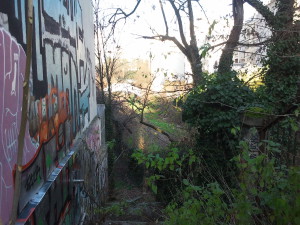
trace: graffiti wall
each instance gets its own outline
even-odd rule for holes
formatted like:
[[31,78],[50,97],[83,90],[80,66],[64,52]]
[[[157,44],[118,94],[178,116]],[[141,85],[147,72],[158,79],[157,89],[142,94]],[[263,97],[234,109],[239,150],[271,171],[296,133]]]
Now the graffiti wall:
[[[91,0],[33,0],[34,6],[32,64],[30,80],[30,96],[28,122],[26,130],[22,174],[21,198],[19,204],[19,222],[29,224],[62,224],[75,224],[76,219],[74,215],[81,215],[85,209],[78,207],[72,207],[82,194],[82,184],[72,182],[80,174],[82,180],[87,171],[86,166],[92,159],[95,171],[99,171],[104,162],[105,152],[101,146],[101,121],[97,116],[97,111],[94,72],[94,55],[93,16]],[[19,130],[22,107],[23,85],[26,57],[26,28],[27,0],[0,0],[0,223],[7,224],[10,218],[14,188],[14,177],[18,143],[17,138]],[[101,183],[97,177],[97,181],[93,180],[94,189]],[[83,139],[87,148],[80,148],[79,144]],[[80,153],[81,149],[87,152]],[[97,176],[106,176],[99,173]],[[95,153],[97,157],[90,156]]]

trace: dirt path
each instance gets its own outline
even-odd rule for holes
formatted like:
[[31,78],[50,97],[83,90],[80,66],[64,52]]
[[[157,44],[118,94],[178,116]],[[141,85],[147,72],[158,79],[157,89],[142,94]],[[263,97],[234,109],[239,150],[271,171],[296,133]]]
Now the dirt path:
[[104,225],[119,225],[160,224],[163,219],[163,205],[155,200],[155,197],[152,192],[143,186],[143,169],[132,162],[128,157],[129,153],[125,150],[116,162],[114,169],[114,179],[115,187],[113,191],[112,199],[107,204],[108,211],[106,215]]

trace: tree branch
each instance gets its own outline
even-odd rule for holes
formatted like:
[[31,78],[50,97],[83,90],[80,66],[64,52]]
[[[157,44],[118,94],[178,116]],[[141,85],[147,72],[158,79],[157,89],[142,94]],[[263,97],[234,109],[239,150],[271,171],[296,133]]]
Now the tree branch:
[[160,6],[164,21],[166,30],[166,36],[170,35],[169,34],[169,33],[168,30],[169,32],[168,23],[167,22],[165,13],[162,2],[163,1],[159,0]]
[[181,39],[182,42],[184,47],[187,48],[189,47],[188,42],[187,44],[186,38],[184,34],[183,26],[181,17],[179,11],[176,6],[174,0],[168,0],[170,3],[175,13],[178,23],[179,30]]
[[[260,42],[254,43],[249,43],[237,42],[238,47],[239,46],[254,47],[263,45],[269,43],[271,41],[271,37],[270,39]],[[210,46],[209,49],[212,50],[217,47],[222,46],[220,45],[224,45],[228,43],[228,41],[224,41],[226,42],[222,42],[215,45]]]
[[189,15],[190,31],[190,38],[191,38],[190,42],[192,42],[189,44],[193,45],[197,45],[195,31],[194,22],[194,18],[192,6],[191,0],[188,0],[188,7]]
[[181,51],[186,57],[190,57],[189,56],[187,49],[174,37],[172,37],[164,35],[159,35],[155,36],[140,36],[145,39],[150,39],[164,41],[169,40],[167,41],[172,41]]
[[201,9],[209,25],[210,25],[210,22],[206,13],[199,1],[196,1]]
[[251,6],[256,9],[256,11],[262,15],[265,19],[267,24],[272,28],[274,28],[276,23],[277,19],[267,6],[266,6],[259,0],[243,0]]
[[[120,8],[117,8],[115,13],[113,14],[109,20],[109,23],[115,24],[119,21],[123,19],[125,19],[125,20],[134,13],[137,9],[141,2],[141,0],[137,0],[137,1],[136,5],[135,5],[133,10],[129,13],[124,12],[124,10]],[[121,17],[120,18],[116,18],[119,16],[121,15]]]

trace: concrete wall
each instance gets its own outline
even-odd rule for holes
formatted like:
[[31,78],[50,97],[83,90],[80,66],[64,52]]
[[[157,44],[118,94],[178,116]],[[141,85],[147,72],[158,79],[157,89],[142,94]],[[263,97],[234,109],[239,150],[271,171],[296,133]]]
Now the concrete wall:
[[[101,131],[102,121],[97,116],[96,94],[95,89],[93,17],[91,0],[34,0],[34,21],[32,63],[32,71],[30,81],[30,88],[29,119],[26,131],[22,175],[21,197],[19,204],[19,223],[30,224],[77,224],[82,216],[92,204],[99,204],[93,200],[98,193],[106,188],[106,173],[107,163],[105,149],[101,145]],[[0,0],[0,223],[8,224],[11,212],[14,189],[14,177],[18,143],[17,138],[20,125],[22,98],[22,85],[25,71],[26,53],[26,0]],[[84,183],[72,181],[84,179]]]

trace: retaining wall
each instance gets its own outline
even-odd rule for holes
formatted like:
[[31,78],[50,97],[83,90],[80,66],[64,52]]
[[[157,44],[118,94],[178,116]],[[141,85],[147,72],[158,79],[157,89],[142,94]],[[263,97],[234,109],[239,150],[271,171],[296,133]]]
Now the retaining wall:
[[[97,113],[95,78],[93,17],[92,0],[33,0],[34,6],[33,35],[32,66],[30,81],[30,100],[23,159],[21,195],[18,212],[18,223],[23,224],[78,224],[83,216],[87,215],[92,216],[92,207],[100,204],[105,199],[107,164],[105,142],[103,137],[103,122],[102,115]],[[14,190],[14,178],[18,144],[17,140],[20,124],[26,56],[26,11],[27,0],[0,0],[0,7],[0,224],[8,224],[11,213]]]

